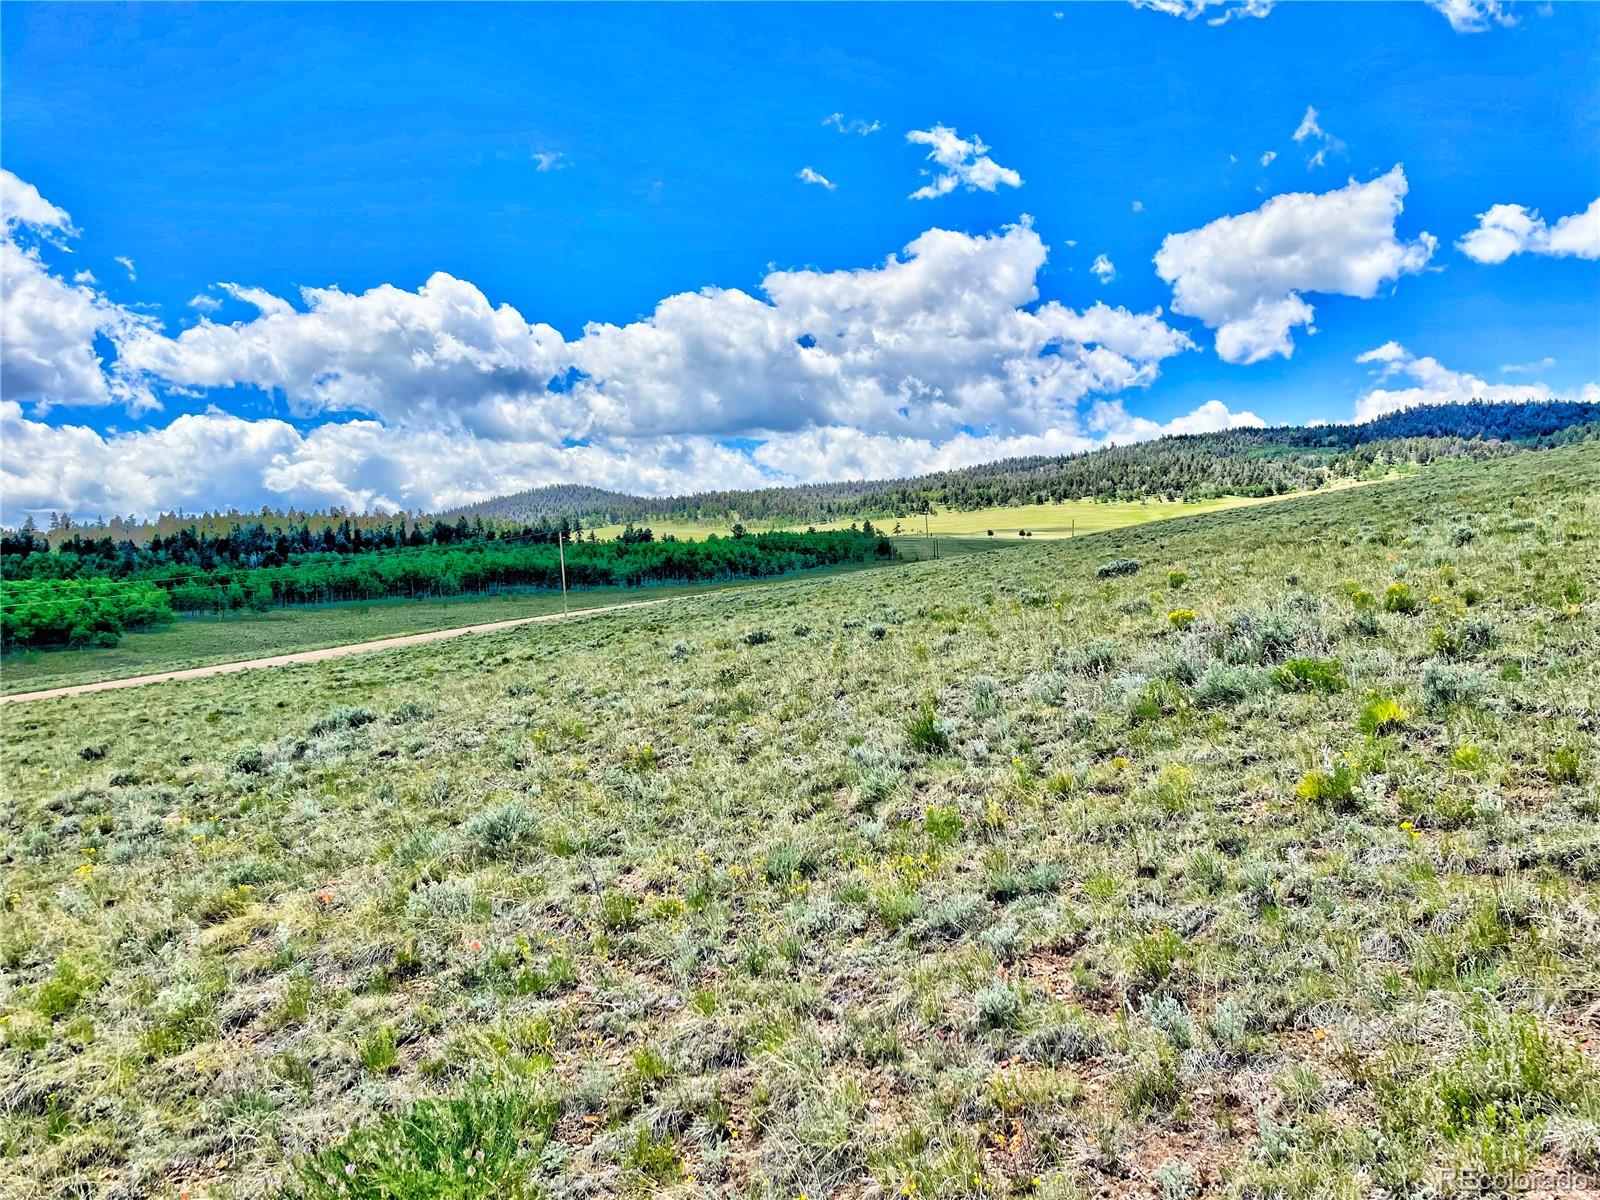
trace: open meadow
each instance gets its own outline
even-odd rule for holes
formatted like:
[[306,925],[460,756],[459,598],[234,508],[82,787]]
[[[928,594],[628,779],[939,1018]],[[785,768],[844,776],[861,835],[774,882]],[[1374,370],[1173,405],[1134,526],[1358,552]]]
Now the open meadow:
[[1474,1194],[1479,1170],[1600,1171],[1600,455],[1592,442],[1348,490],[1067,539],[700,595],[641,610],[306,666],[4,708],[0,838],[0,1197],[384,1197],[1342,1197]]
[[[127,632],[115,647],[18,651],[0,659],[0,695],[171,671],[560,612],[564,609],[561,593],[542,589],[412,600],[403,598],[287,608],[225,616],[188,615],[162,627]],[[574,589],[566,600],[571,611],[617,604],[699,594],[708,590],[761,585],[764,581],[732,580],[716,584],[680,584]],[[865,568],[853,566],[814,569],[813,576]],[[921,557],[913,546],[905,557]]]
[[[1150,522],[1296,498],[1296,493],[1265,497],[1224,496],[1188,501],[1151,498],[1127,501],[1069,500],[1041,503],[994,506],[969,510],[941,508],[925,517],[918,515],[873,519],[874,526],[892,534],[897,527],[906,539],[926,533],[943,536],[1017,538],[1021,529],[1038,538],[1060,538],[1093,533]],[[703,538],[712,534],[727,536],[728,522],[694,522],[670,518],[646,522],[657,536],[672,535],[682,538]],[[799,524],[821,530],[848,529],[851,520]],[[796,522],[773,523],[749,522],[752,532],[773,528],[796,528]],[[623,525],[607,525],[596,530],[601,539],[614,538],[624,530]],[[1348,481],[1338,487],[1354,486]]]

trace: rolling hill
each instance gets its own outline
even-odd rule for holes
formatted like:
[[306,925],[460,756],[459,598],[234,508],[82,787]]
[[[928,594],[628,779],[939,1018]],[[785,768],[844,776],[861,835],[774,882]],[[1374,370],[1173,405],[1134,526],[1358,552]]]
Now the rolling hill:
[[1595,1056],[1600,882],[1595,714],[1600,708],[1600,450],[1590,443],[1435,467],[1417,476],[1008,550],[800,580],[346,660],[17,706],[0,729],[8,786],[1,812],[0,1194],[343,1197],[844,1196],[1004,1197],[1421,1195],[1496,1170],[1574,1177],[1600,1168],[1600,1063]]
[[1320,488],[1335,479],[1450,458],[1493,458],[1520,448],[1537,448],[1595,436],[1600,402],[1547,401],[1522,404],[1486,403],[1422,407],[1386,415],[1368,423],[1278,427],[1170,437],[1060,457],[1018,458],[907,479],[826,483],[743,491],[710,491],[683,496],[651,498],[565,484],[530,490],[451,510],[446,515],[529,522],[566,516],[580,518],[587,527],[663,521],[728,524],[735,520],[778,523],[829,523],[864,518],[907,517],[931,506],[961,510],[1084,499],[1119,501],[1269,495]]

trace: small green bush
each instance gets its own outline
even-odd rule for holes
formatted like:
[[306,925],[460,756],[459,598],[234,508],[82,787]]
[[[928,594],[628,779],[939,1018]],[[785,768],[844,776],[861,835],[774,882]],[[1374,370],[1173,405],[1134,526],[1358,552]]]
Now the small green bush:
[[364,707],[343,707],[330,712],[309,725],[308,732],[310,736],[319,736],[341,731],[354,729],[371,723],[377,719],[371,710]]
[[1362,732],[1372,735],[1381,735],[1401,730],[1410,719],[1411,714],[1394,699],[1378,694],[1371,694],[1363,706],[1358,723]]
[[1344,690],[1348,684],[1343,663],[1337,659],[1292,658],[1273,672],[1273,681],[1281,690],[1290,691],[1334,693]]
[[521,849],[537,843],[540,826],[537,816],[524,804],[513,801],[482,812],[468,821],[461,832],[469,855],[484,860],[495,860],[509,858]]
[[1328,769],[1313,769],[1303,776],[1296,788],[1296,796],[1316,807],[1342,812],[1353,810],[1356,806],[1356,786],[1358,779],[1355,769],[1347,762],[1341,760]]
[[1414,613],[1420,605],[1413,590],[1405,581],[1396,581],[1386,588],[1383,607],[1386,611],[1404,614]]
[[267,755],[259,745],[241,749],[232,756],[229,763],[230,770],[236,774],[251,775],[263,774],[267,766]]
[[1261,671],[1247,666],[1232,666],[1216,663],[1206,670],[1193,689],[1193,700],[1199,707],[1212,708],[1235,704],[1263,691],[1268,686],[1268,677]]
[[976,1022],[980,1029],[1011,1030],[1020,1026],[1024,1004],[1022,994],[1016,986],[1003,980],[997,980],[983,987],[974,997]]
[[1423,665],[1420,688],[1424,704],[1429,710],[1437,710],[1453,704],[1469,704],[1479,699],[1488,691],[1488,680],[1479,671],[1439,660],[1431,660]]

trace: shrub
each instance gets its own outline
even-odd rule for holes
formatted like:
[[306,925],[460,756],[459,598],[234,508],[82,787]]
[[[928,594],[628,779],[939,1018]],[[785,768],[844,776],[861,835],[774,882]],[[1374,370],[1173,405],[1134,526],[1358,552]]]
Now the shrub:
[[774,635],[768,630],[757,628],[746,632],[740,639],[745,645],[754,646],[770,643],[774,640]]
[[1200,707],[1218,707],[1237,703],[1265,689],[1268,679],[1262,672],[1250,667],[1212,664],[1194,687],[1193,700]]
[[1361,731],[1370,735],[1379,735],[1397,731],[1405,726],[1411,714],[1393,699],[1379,694],[1371,694],[1364,705],[1359,718],[1359,727]]
[[1030,697],[1037,702],[1053,706],[1062,704],[1062,697],[1067,685],[1067,678],[1057,671],[1047,671],[1029,678],[1028,691]]
[[308,727],[309,736],[319,736],[341,731],[355,729],[373,722],[377,719],[370,709],[363,707],[341,707],[318,719]]
[[1194,1200],[1200,1190],[1196,1168],[1185,1162],[1174,1160],[1162,1164],[1155,1172],[1154,1179],[1160,1194],[1160,1200]]
[[1102,676],[1110,673],[1116,666],[1120,657],[1119,645],[1113,640],[1101,640],[1085,644],[1071,659],[1071,668],[1074,672],[1088,676]]
[[1003,980],[997,980],[983,987],[974,997],[977,1024],[980,1029],[1012,1030],[1020,1025],[1023,1008],[1023,995],[1017,987]]
[[1439,660],[1431,660],[1424,664],[1421,677],[1421,693],[1425,706],[1430,709],[1444,708],[1452,704],[1473,702],[1481,697],[1488,689],[1487,681],[1481,673],[1468,667],[1455,665]]
[[1349,631],[1352,635],[1364,637],[1378,637],[1382,632],[1382,627],[1375,611],[1368,609],[1356,611],[1348,626]]
[[1169,587],[1174,590],[1183,588],[1188,581],[1189,575],[1187,571],[1182,569],[1174,569],[1169,571],[1167,577]]
[[1194,623],[1197,618],[1195,611],[1190,609],[1176,609],[1168,613],[1168,621],[1177,629],[1181,631],[1188,630]]
[[1228,996],[1218,1004],[1207,1024],[1207,1030],[1220,1051],[1237,1058],[1243,1052],[1248,1035],[1248,1018],[1242,1005],[1234,996]]
[[1317,807],[1341,812],[1350,811],[1356,807],[1355,787],[1358,780],[1357,773],[1348,762],[1342,760],[1327,770],[1314,769],[1303,776],[1296,788],[1296,795],[1301,799]]
[[1282,612],[1239,612],[1230,616],[1226,624],[1227,643],[1224,654],[1228,662],[1235,664],[1280,662],[1286,659],[1297,648],[1322,642],[1321,631],[1301,619]]
[[237,774],[258,775],[266,771],[267,761],[266,754],[260,746],[243,748],[233,755],[229,762],[230,770]]
[[1478,618],[1452,625],[1436,625],[1429,632],[1429,645],[1435,653],[1451,658],[1463,658],[1493,646],[1497,638],[1495,625],[1487,619]]
[[998,685],[991,676],[976,676],[968,684],[968,710],[974,717],[983,718],[992,716],[999,710]]
[[1138,572],[1142,567],[1140,560],[1129,558],[1117,558],[1101,564],[1096,570],[1096,575],[1101,578],[1128,576]]
[[1057,890],[1065,876],[1064,869],[1052,863],[1041,863],[1021,872],[1006,866],[994,868],[987,872],[985,882],[985,892],[992,898],[1003,903],[1025,895],[1048,894]]
[[1386,611],[1407,614],[1415,612],[1419,604],[1413,589],[1403,581],[1396,581],[1386,588],[1383,607]]
[[509,857],[519,849],[536,841],[540,825],[538,819],[530,809],[518,802],[510,802],[481,813],[469,820],[462,830],[469,852],[477,858],[492,860]]
[[1334,693],[1345,689],[1347,682],[1342,661],[1335,659],[1292,658],[1273,672],[1273,682],[1284,691],[1304,691]]
[[397,726],[408,724],[433,717],[435,711],[429,704],[416,700],[407,700],[396,706],[389,718],[389,724]]
[[1142,1002],[1142,1015],[1154,1027],[1160,1031],[1180,1050],[1189,1048],[1192,1043],[1193,1029],[1189,1016],[1181,1000],[1171,995],[1158,996],[1146,994]]

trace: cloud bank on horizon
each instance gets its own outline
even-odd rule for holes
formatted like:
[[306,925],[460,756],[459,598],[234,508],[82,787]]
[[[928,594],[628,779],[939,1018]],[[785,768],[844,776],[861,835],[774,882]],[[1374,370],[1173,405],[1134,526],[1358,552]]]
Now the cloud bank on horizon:
[[[874,268],[770,271],[756,294],[714,287],[664,298],[649,316],[625,325],[590,323],[575,340],[441,271],[413,292],[387,284],[359,293],[304,287],[295,301],[230,281],[214,287],[255,314],[226,324],[211,320],[217,298],[197,295],[198,323],[171,336],[159,322],[49,268],[41,249],[77,235],[69,214],[9,171],[0,170],[5,305],[0,410],[7,512],[145,513],[181,505],[337,504],[359,509],[437,508],[564,479],[654,493],[917,473],[1017,455],[1072,453],[1116,442],[1264,424],[1214,399],[1164,423],[1129,414],[1120,396],[1155,383],[1166,360],[1199,348],[1157,308],[1142,313],[1097,302],[1080,309],[1038,299],[1048,248],[1028,218],[983,236],[932,227]],[[1280,194],[1253,211],[1165,238],[1153,266],[1172,289],[1172,311],[1201,320],[1223,361],[1247,364],[1295,352],[1291,331],[1313,320],[1304,291],[1366,298],[1427,264],[1438,243],[1426,232],[1407,242],[1394,232],[1408,184],[1400,165],[1379,178],[1327,192]],[[1491,385],[1390,343],[1356,359],[1413,381],[1407,388],[1372,387],[1355,402],[1358,421],[1412,405],[1535,395],[1543,385]],[[212,406],[149,429],[113,433],[39,420],[57,406],[122,406],[132,416],[159,409],[162,392],[191,396],[248,387],[281,397],[295,420],[249,419]],[[1533,214],[1515,222],[1485,214],[1484,227],[1462,239],[1464,253],[1494,263],[1519,250],[1596,257],[1587,213],[1546,230]],[[1116,271],[1102,253],[1092,272],[1107,283]],[[972,140],[962,161],[981,161],[982,141]],[[1515,250],[1482,237],[1519,237]]]
[[[366,260],[300,277],[277,271],[246,240],[210,239],[206,274],[175,272],[161,250],[136,237],[96,184],[12,161],[0,171],[0,518],[57,510],[79,517],[232,506],[436,509],[563,480],[651,494],[919,473],[1019,455],[1074,453],[1118,442],[1299,419],[1368,420],[1403,407],[1473,399],[1600,398],[1593,367],[1531,326],[1484,361],[1416,314],[1464,284],[1508,304],[1589,271],[1600,257],[1600,199],[1587,204],[1522,170],[1449,187],[1413,143],[1384,155],[1352,99],[1301,93],[1235,136],[1211,177],[1178,195],[1165,170],[1202,172],[1188,125],[1116,187],[1096,177],[1099,207],[1069,191],[1080,176],[1045,157],[1039,129],[970,100],[949,105],[961,121],[896,110],[888,92],[870,87],[804,113],[805,151],[779,150],[767,204],[783,203],[848,247],[829,265],[728,272],[727,259],[649,291],[633,316],[532,304],[486,250],[463,256],[460,242],[392,271],[385,242]],[[1120,10],[1153,31],[1244,43],[1299,19],[1263,0],[1133,0],[1191,23]],[[602,166],[579,128],[529,130],[503,159],[523,173],[514,186],[579,191]],[[1513,39],[1538,22],[1491,0],[1448,0],[1421,11],[1436,41],[1482,32]],[[855,238],[851,223],[895,205],[896,232]],[[614,178],[591,200],[568,200],[568,219],[585,219],[618,192]],[[1258,381],[1288,393],[1313,384],[1317,402],[1286,410]],[[617,255],[623,269],[656,251],[648,231]],[[1076,161],[1112,164],[1092,130]],[[37,131],[8,117],[8,155]],[[645,212],[663,193],[648,176],[636,185]],[[770,249],[782,252],[794,230],[773,221]],[[731,191],[712,219],[745,217]],[[1125,48],[1142,62],[1143,34]]]

